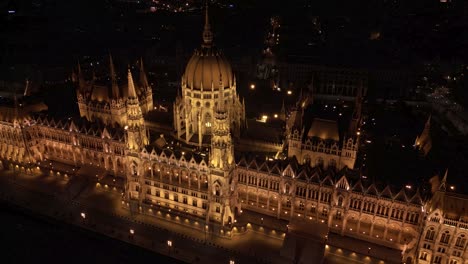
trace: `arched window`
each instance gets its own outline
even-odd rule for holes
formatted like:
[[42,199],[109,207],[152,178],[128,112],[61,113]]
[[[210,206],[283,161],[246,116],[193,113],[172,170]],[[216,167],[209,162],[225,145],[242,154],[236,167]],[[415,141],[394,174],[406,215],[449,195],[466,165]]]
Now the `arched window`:
[[427,230],[425,238],[427,240],[434,240],[435,232],[433,227],[432,227],[428,230]]
[[449,242],[450,238],[450,236],[449,231],[445,231],[442,235],[440,241],[442,243],[447,244]]
[[464,234],[461,235],[457,238],[455,246],[458,247],[462,248],[464,247],[466,243],[466,239]]
[[285,187],[285,193],[288,194],[290,193],[290,188],[289,184],[286,184]]
[[132,176],[133,175],[135,175],[136,177],[137,173],[137,169],[135,164],[132,164],[131,169]]
[[212,128],[212,119],[210,113],[206,113],[204,119],[205,128],[207,133],[210,133]]
[[343,197],[340,196],[338,199],[338,206],[341,207],[343,206]]
[[336,165],[336,161],[333,159],[332,158],[329,162],[329,165],[327,165],[331,168],[335,169],[337,164]]

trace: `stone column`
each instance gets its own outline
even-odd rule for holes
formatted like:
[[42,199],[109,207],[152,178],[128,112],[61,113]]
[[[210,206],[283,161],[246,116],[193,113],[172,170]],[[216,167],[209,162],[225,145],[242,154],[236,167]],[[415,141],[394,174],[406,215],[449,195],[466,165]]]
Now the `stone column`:
[[[345,217],[343,221],[341,231],[341,235],[343,236],[346,229],[347,221],[347,217]],[[358,227],[358,231],[359,233],[359,229]]]
[[385,225],[384,233],[383,238],[385,240],[386,240],[388,228],[387,229],[387,225]]
[[328,210],[328,217],[327,224],[330,229],[332,222],[332,214],[331,210]]
[[278,198],[278,203],[277,210],[278,210],[277,214],[277,218],[280,219],[282,207],[281,197]]

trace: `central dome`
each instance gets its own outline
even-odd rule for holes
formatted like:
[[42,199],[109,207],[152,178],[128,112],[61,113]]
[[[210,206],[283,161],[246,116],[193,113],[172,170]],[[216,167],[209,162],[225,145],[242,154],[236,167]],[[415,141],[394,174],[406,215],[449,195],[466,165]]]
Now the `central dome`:
[[211,31],[211,28],[208,17],[208,7],[206,7],[204,30],[202,36],[203,42],[202,47],[194,52],[186,67],[182,80],[183,83],[185,83],[187,88],[195,90],[200,90],[211,91],[212,89],[219,90],[220,86],[220,81],[221,79],[223,88],[227,88],[232,86],[234,82],[234,77],[231,66],[222,53],[213,46],[213,35]]
[[214,90],[218,90],[220,86],[220,79],[222,80],[223,88],[231,87],[233,83],[233,76],[232,69],[230,64],[221,52],[212,47],[203,47],[200,49],[195,51],[187,65],[183,76],[183,80],[186,84],[188,88],[196,90],[211,90],[213,85]]

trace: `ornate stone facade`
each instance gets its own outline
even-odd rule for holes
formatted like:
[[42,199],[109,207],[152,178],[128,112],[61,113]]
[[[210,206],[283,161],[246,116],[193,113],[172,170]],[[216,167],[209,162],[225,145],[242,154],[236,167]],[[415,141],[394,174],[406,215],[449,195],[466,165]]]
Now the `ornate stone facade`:
[[77,94],[78,104],[81,117],[86,118],[89,122],[102,121],[105,125],[125,127],[127,120],[127,109],[129,97],[130,85],[133,85],[133,89],[138,100],[142,114],[145,114],[153,109],[153,101],[152,90],[148,83],[147,77],[143,65],[142,59],[139,66],[140,70],[139,75],[140,79],[138,83],[128,81],[127,87],[123,86],[119,86],[117,75],[114,68],[112,57],[110,55],[110,81],[108,85],[98,84],[94,75],[91,81],[86,81],[83,76],[80,65],[78,63],[78,74],[72,79],[78,84]]
[[[82,119],[57,120],[41,115],[29,115],[18,112],[18,106],[3,109],[0,124],[0,157],[4,161],[24,167],[29,167],[46,160],[53,160],[79,167],[89,166],[126,179],[125,201],[134,212],[156,205],[184,213],[188,216],[203,219],[205,223],[216,222],[228,228],[235,226],[237,215],[245,209],[280,219],[326,223],[332,232],[400,250],[405,263],[467,263],[466,238],[468,234],[468,198],[446,190],[447,173],[440,184],[433,183],[435,190],[430,198],[424,198],[417,188],[394,189],[389,186],[378,186],[365,178],[353,169],[358,146],[358,135],[342,139],[334,131],[333,121],[316,119],[307,133],[295,121],[298,110],[288,119],[288,155],[297,159],[266,161],[246,158],[234,159],[234,142],[232,138],[242,126],[244,110],[235,93],[235,80],[222,75],[205,94],[212,96],[204,101],[204,81],[197,90],[187,82],[182,86],[183,95],[177,99],[174,112],[175,133],[172,137],[180,142],[168,143],[163,136],[151,145],[142,115],[153,107],[150,90],[137,90],[129,70],[127,91],[121,95],[114,81],[107,92],[112,95],[108,100],[92,101],[94,90],[85,90],[80,76],[78,92],[78,102]],[[209,150],[192,151],[193,146],[185,145],[191,138],[182,135],[188,131],[193,134],[197,131],[210,138],[206,144]],[[200,124],[206,123],[206,112],[210,115],[211,130],[200,129]],[[211,44],[210,32],[204,31],[205,45]],[[358,125],[360,116],[352,115]],[[200,99],[198,107],[195,98]],[[187,130],[189,124],[193,130]],[[202,106],[209,102],[209,107]]]
[[213,132],[213,127],[215,111],[219,98],[223,97],[228,116],[229,114],[230,130],[237,139],[240,135],[241,129],[245,128],[245,104],[241,102],[239,96],[236,91],[236,79],[232,70],[231,66],[221,51],[212,44],[213,38],[207,13],[203,35],[203,43],[200,49],[196,50],[187,65],[181,80],[181,94],[177,97],[173,107],[174,115],[174,128],[177,134],[177,138],[186,142],[186,143],[201,146],[210,144],[209,139]]

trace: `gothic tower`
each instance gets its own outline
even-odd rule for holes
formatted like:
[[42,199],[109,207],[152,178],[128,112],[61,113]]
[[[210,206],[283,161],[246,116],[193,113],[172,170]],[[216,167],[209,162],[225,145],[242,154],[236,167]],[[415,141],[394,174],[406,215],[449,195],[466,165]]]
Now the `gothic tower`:
[[141,150],[141,148],[148,144],[148,139],[146,131],[143,117],[142,112],[136,92],[134,84],[132,75],[130,69],[128,69],[128,88],[127,111],[127,124],[125,128],[127,136],[127,146],[128,150],[137,152]]
[[[214,196],[211,200],[210,209],[207,215],[207,221],[211,218],[219,219],[222,224],[232,224],[234,220],[234,207],[237,203],[235,191],[233,184],[234,154],[234,148],[230,131],[229,112],[226,106],[226,101],[224,96],[224,92],[222,76],[220,74],[219,85],[219,96],[214,111],[214,119],[213,130],[211,140],[210,165],[211,169],[211,186],[212,190],[211,195]],[[213,212],[213,207],[216,210]]]

